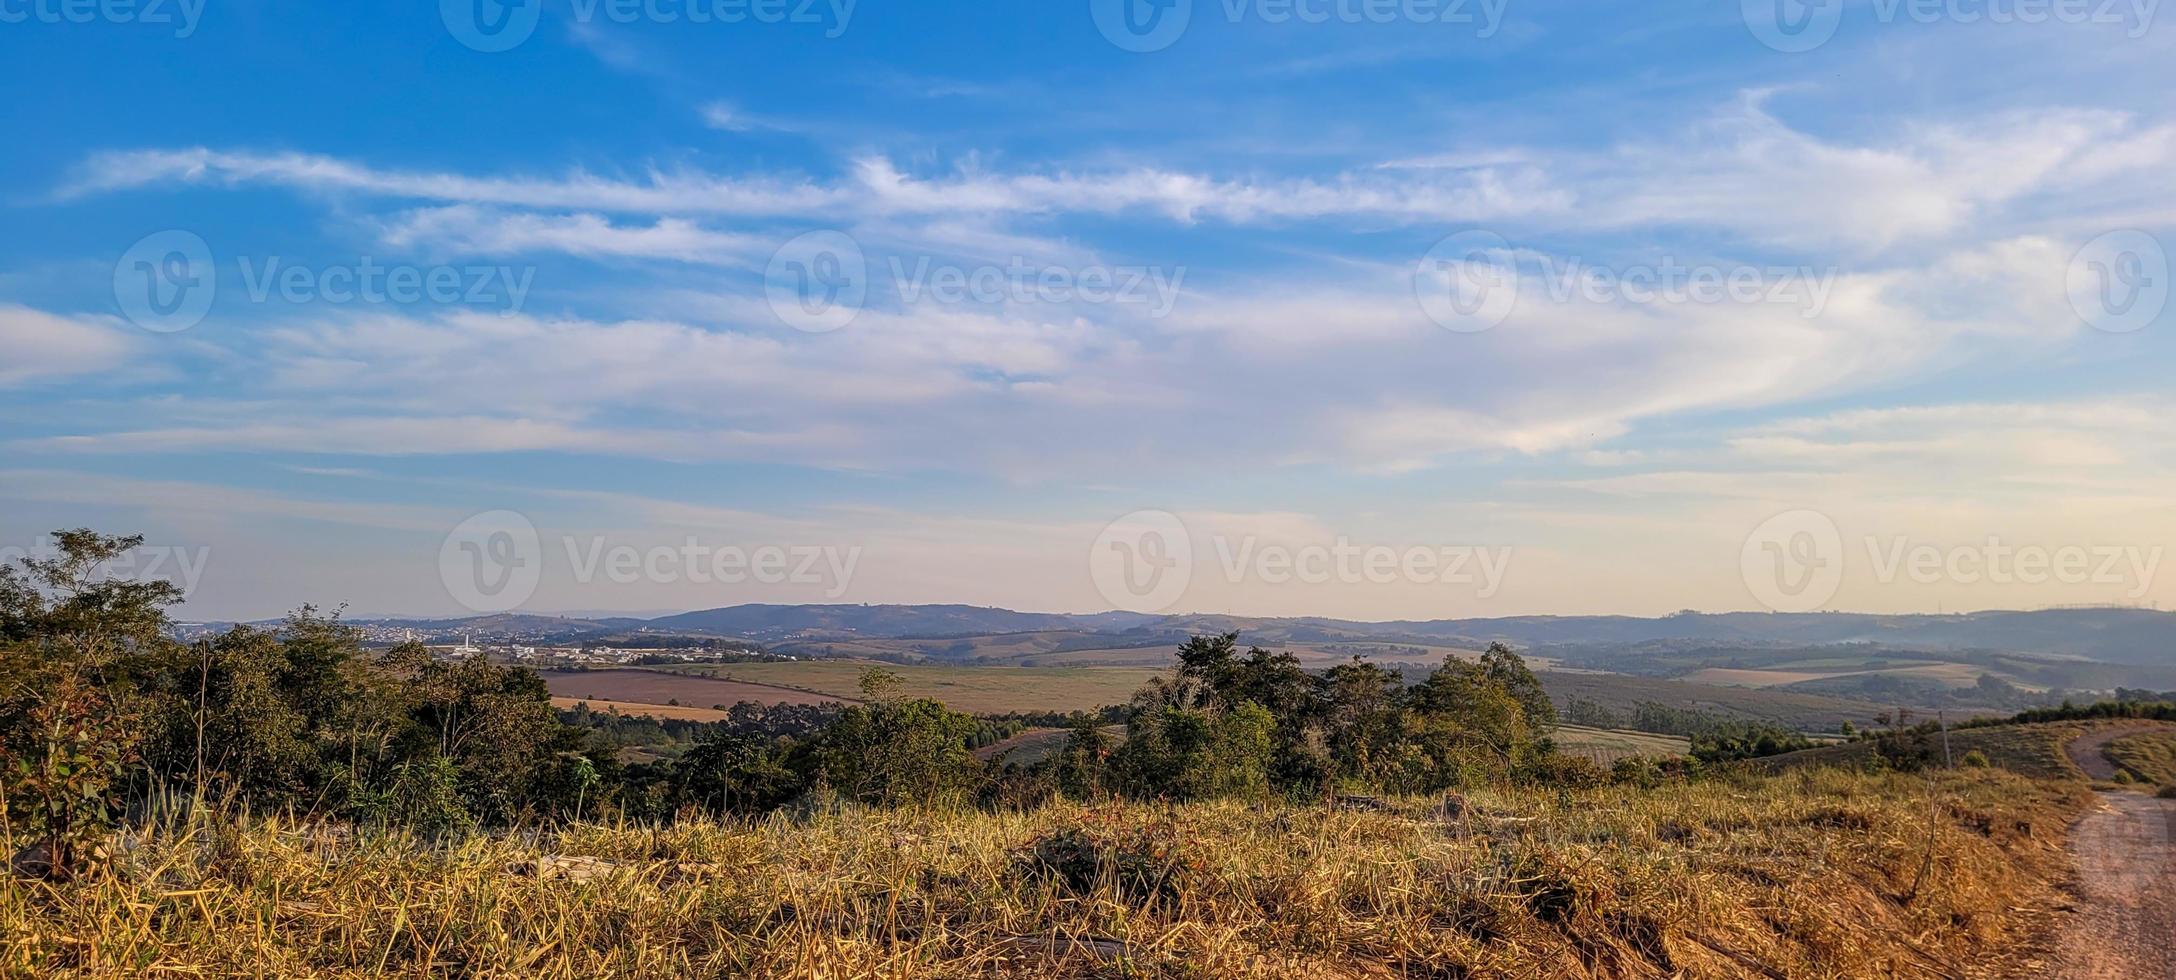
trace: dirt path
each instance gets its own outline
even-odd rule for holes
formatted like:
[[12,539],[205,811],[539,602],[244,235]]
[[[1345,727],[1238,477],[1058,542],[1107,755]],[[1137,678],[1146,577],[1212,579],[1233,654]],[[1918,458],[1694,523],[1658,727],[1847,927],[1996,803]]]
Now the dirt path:
[[[2131,792],[2101,793],[2101,806],[2078,822],[2072,833],[2070,848],[2078,870],[2075,911],[2068,917],[2045,965],[2030,975],[2051,980],[2176,980],[2176,800],[2161,800]],[[2100,753],[2107,742],[2137,729],[2122,728],[2090,733],[2065,746],[2073,761],[2096,778],[2112,778],[2116,769]]]
[[2117,773],[2117,766],[2103,754],[2106,746],[2115,740],[2144,731],[2153,731],[2169,728],[2167,724],[2159,722],[2138,722],[2115,725],[2097,730],[2066,743],[2065,750],[2071,760],[2091,778],[2097,780],[2113,780]]

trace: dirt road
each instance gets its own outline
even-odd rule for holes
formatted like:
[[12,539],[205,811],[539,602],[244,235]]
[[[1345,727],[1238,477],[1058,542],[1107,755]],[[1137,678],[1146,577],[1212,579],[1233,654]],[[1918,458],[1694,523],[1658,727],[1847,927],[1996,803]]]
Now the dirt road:
[[[2070,847],[2078,869],[2076,906],[2043,969],[2033,975],[2051,980],[2176,980],[2176,802],[2128,792],[2101,793],[2101,805],[2074,827]],[[2108,741],[2137,729],[2123,728],[2086,735],[2065,746],[2073,761],[2095,778],[2111,778],[2116,770],[2100,753]]]
[[2144,731],[2165,730],[2171,726],[2161,722],[2130,722],[2103,727],[2071,741],[2065,745],[2066,755],[2091,778],[2097,780],[2113,780],[2117,773],[2116,765],[2103,753],[2106,746],[2115,740]]

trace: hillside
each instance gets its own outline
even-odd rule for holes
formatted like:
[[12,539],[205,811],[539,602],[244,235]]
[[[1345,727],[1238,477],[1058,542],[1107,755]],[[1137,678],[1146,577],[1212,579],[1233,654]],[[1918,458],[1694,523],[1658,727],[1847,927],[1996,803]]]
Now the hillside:
[[664,829],[578,824],[538,836],[477,837],[444,845],[265,818],[147,829],[108,875],[54,883],[0,877],[0,970],[11,974],[370,975],[1051,977],[1678,976],[1693,980],[1770,976],[1979,976],[2020,953],[2060,896],[2062,829],[2084,804],[2079,791],[1987,772],[1938,779],[1939,822],[1929,828],[1925,778],[1822,772],[1739,783],[1711,782],[1645,789],[1470,791],[1454,816],[1430,799],[1391,802],[1380,811],[1232,804],[1040,805],[1021,811],[878,811],[829,807],[752,822],[692,822]]
[[938,638],[1066,630],[1120,639],[1116,646],[1148,645],[1199,633],[1239,631],[1252,643],[1301,645],[1360,640],[1397,641],[1479,648],[1498,641],[1522,648],[1615,646],[1659,642],[1815,646],[1867,644],[1903,649],[2029,653],[2081,657],[2112,664],[2176,667],[2176,613],[2127,608],[1996,611],[1938,615],[1723,613],[1686,613],[1662,617],[1554,616],[1366,622],[1312,617],[1260,617],[1190,614],[1157,616],[1118,612],[1094,614],[1031,613],[964,605],[776,605],[747,604],[648,618],[574,618],[516,614],[460,619],[379,619],[371,623],[483,633],[561,629],[567,632],[640,629],[767,639]]
[[[2072,743],[2086,736],[2095,736],[2091,751],[2102,752],[2102,737],[2124,744],[2117,736],[2144,730],[2154,732],[2154,737],[2130,743],[2131,750],[2149,754],[2161,746],[2171,726],[2127,720],[2086,720],[1960,728],[1949,733],[1947,754],[1957,761],[1974,752],[1984,755],[1993,767],[2043,779],[2082,781],[2088,777],[2073,758]],[[1873,761],[1879,747],[1870,740],[1810,749],[1761,760],[1764,767],[1777,770],[1814,766],[1864,767]],[[1939,763],[1944,757],[1943,736],[1934,734],[1913,736],[1903,749],[1931,762]]]

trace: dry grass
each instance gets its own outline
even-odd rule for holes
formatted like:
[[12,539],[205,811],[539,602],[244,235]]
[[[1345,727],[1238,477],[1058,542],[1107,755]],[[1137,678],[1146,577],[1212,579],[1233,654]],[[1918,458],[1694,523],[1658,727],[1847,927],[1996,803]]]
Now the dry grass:
[[[1124,667],[1016,667],[901,664],[845,660],[814,660],[673,667],[658,677],[711,677],[818,692],[833,699],[858,699],[860,678],[870,668],[883,668],[898,677],[901,696],[937,699],[957,711],[979,714],[1022,712],[1090,710],[1107,705],[1125,704],[1146,681],[1166,671]],[[679,696],[684,703],[695,703],[686,695]]]
[[1605,729],[1571,725],[1560,725],[1552,736],[1561,751],[1586,758],[1607,765],[1625,757],[1640,756],[1655,758],[1686,755],[1690,750],[1690,741],[1682,737],[1616,729]]
[[[110,873],[60,885],[9,878],[0,888],[0,969],[16,977],[72,974],[849,977],[1749,977],[1970,976],[1987,969],[2034,924],[2018,907],[2050,905],[2065,821],[2082,806],[2083,789],[1988,771],[1925,779],[1810,770],[1774,777],[1575,792],[1516,790],[1470,793],[1465,815],[1445,819],[1433,801],[1399,801],[1383,812],[1237,804],[1053,806],[1017,813],[831,810],[744,824],[686,824],[665,829],[582,826],[543,839],[485,838],[445,847],[264,818],[200,820],[133,842]],[[1104,845],[1071,851],[1047,842],[1067,830]]]
[[[1994,767],[2040,779],[2081,780],[2084,775],[2064,752],[2064,744],[2106,722],[2077,721],[1958,729],[1950,733],[1950,755],[1961,762],[1967,754],[1976,750],[1986,756]],[[1872,761],[1875,754],[1873,744],[1861,741],[1810,749],[1761,760],[1763,766],[1777,770],[1808,766],[1834,766],[1860,768]],[[1943,748],[1940,734],[1926,736],[1924,743],[1939,764]]]
[[716,709],[622,701],[555,696],[550,699],[554,708],[572,709],[585,704],[595,713],[615,712],[628,716],[645,716],[663,719],[677,719],[707,722],[724,720],[731,717],[729,712]]
[[2109,759],[2130,773],[2140,782],[2164,786],[2176,786],[2176,730],[2148,732],[2116,739],[2106,747],[2105,752]]

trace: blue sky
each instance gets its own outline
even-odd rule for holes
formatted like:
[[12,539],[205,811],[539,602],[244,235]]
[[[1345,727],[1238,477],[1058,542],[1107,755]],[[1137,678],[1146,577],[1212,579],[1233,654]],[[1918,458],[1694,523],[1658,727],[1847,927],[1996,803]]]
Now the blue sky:
[[[1921,610],[2176,600],[2153,570],[2173,530],[2168,382],[2176,356],[2164,244],[2176,230],[2176,127],[2166,98],[2176,51],[2155,4],[1785,3],[1814,33],[1778,34],[1767,4],[1299,3],[1198,0],[1161,9],[1182,31],[1143,38],[1099,29],[1096,4],[604,4],[290,5],[214,0],[149,8],[0,0],[0,62],[19,97],[0,103],[0,215],[0,547],[34,548],[44,530],[89,523],[204,559],[183,615],[254,618],[312,601],[368,613],[464,613],[480,605],[453,570],[475,514],[519,514],[529,610],[664,610],[756,601],[958,601],[1073,612],[1124,607],[1381,618],[1780,607],[1753,564],[1778,526],[1840,573],[1809,608]],[[853,558],[851,576],[601,575],[583,555],[766,549]],[[1412,572],[1296,581],[1259,557],[1340,547],[1504,556],[1491,582]],[[1149,598],[1111,589],[1110,539],[1178,533],[1185,587]],[[1982,574],[1990,547],[2124,553],[2112,573],[2033,581]],[[1939,573],[1898,571],[1896,554],[1935,549]],[[476,34],[476,12],[512,14],[515,34]]]

